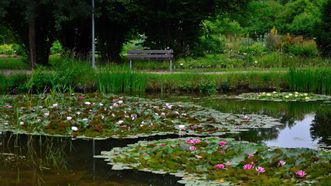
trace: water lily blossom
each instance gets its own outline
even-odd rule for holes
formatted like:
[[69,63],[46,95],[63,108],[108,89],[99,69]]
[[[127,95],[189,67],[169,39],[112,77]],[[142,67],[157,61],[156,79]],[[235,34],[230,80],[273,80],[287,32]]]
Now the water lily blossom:
[[286,163],[286,161],[282,160],[281,159],[278,163],[279,168],[280,167],[283,167]]
[[201,142],[199,139],[188,139],[184,141],[186,142],[184,143],[191,144],[197,144]]
[[186,128],[186,126],[184,125],[178,125],[178,128],[181,130],[185,130]]
[[254,154],[250,154],[252,153],[248,154],[248,158],[253,158],[254,156]]
[[73,132],[77,132],[79,130],[78,127],[74,126],[72,126],[71,129]]
[[220,141],[218,144],[219,146],[223,147],[228,143],[225,141]]
[[227,166],[231,166],[233,164],[231,163],[233,162],[229,161],[225,163]]
[[83,104],[87,105],[91,105],[91,103],[90,102],[86,102]]
[[194,156],[198,159],[202,159],[202,156],[198,155],[196,155]]
[[195,151],[196,149],[196,147],[194,146],[190,146],[189,149],[191,151]]
[[72,120],[72,117],[69,116],[66,118],[68,121]]
[[256,168],[256,171],[259,173],[264,173],[265,172],[265,168],[264,168],[260,166]]
[[254,166],[251,164],[245,164],[243,167],[244,170],[249,170],[253,169]]
[[301,178],[305,177],[306,173],[304,172],[306,171],[300,170],[296,172],[295,171],[296,176],[300,178]]
[[214,168],[219,169],[225,169],[225,165],[223,164],[218,164],[214,166]]

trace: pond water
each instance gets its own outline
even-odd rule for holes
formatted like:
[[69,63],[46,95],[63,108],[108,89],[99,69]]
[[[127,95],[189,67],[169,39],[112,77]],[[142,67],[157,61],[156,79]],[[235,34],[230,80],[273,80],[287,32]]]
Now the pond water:
[[[121,147],[142,140],[151,140],[165,138],[175,138],[179,136],[169,136],[134,139],[130,140],[116,140],[112,139],[99,141],[93,140],[82,140],[67,138],[34,136],[24,135],[17,135],[7,132],[0,132],[0,185],[13,186],[39,185],[58,186],[78,186],[138,185],[178,185],[178,178],[167,175],[158,175],[136,171],[115,171],[101,159],[96,159],[92,156],[99,155],[101,151],[108,151],[115,147]],[[281,119],[283,125],[276,128],[266,129],[254,129],[243,132],[237,135],[232,134],[227,136],[242,140],[267,144],[268,146],[272,146],[296,148],[302,147],[315,149],[320,148],[328,148],[331,144],[331,105],[324,103],[296,103],[245,101],[224,99],[217,97],[199,97],[193,98],[176,96],[178,97],[162,97],[167,101],[189,101],[202,106],[212,108],[224,112],[247,114],[253,113],[264,114]]]

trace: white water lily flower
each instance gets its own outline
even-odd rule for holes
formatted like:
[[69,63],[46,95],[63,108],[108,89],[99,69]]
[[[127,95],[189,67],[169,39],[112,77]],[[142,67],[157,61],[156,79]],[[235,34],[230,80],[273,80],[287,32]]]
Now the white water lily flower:
[[78,127],[74,126],[72,126],[71,129],[73,132],[77,132],[79,130]]
[[154,114],[157,116],[159,116],[159,114],[157,113]]
[[118,104],[122,104],[123,102],[123,100],[119,100],[118,103]]
[[91,103],[90,102],[86,102],[83,104],[87,105],[91,105]]
[[49,112],[45,112],[47,113],[44,113],[44,117],[48,117],[49,116]]
[[120,120],[116,123],[119,124],[123,124],[125,122],[122,120]]
[[311,99],[309,97],[305,97],[306,101],[307,100]]
[[269,93],[267,93],[266,96],[271,96],[271,94]]
[[161,116],[165,116],[166,115],[163,111],[161,114]]
[[21,120],[20,125],[24,125],[24,122],[22,121]]
[[116,102],[115,104],[114,102],[113,107],[118,107],[119,106]]
[[173,105],[172,105],[168,103],[166,103],[166,108],[168,109],[172,109]]
[[290,92],[289,96],[293,96],[292,92],[291,94]]
[[88,120],[89,119],[86,118],[82,119],[82,121],[87,122]]
[[113,109],[113,106],[109,106],[109,109]]
[[178,128],[181,130],[185,130],[186,128],[186,126],[184,125],[178,125]]
[[287,99],[290,97],[287,95],[284,97]]
[[75,113],[78,115],[80,115],[82,113],[78,111],[78,112]]
[[53,107],[58,107],[58,103],[56,103],[51,106]]
[[100,105],[102,108],[103,104],[104,103],[99,103],[99,107]]
[[68,121],[72,120],[72,117],[69,116],[66,118]]

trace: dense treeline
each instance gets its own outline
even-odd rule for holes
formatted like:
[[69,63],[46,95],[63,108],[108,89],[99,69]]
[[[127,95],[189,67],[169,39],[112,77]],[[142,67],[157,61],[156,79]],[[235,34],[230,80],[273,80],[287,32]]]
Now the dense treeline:
[[[222,44],[218,35],[233,36],[248,36],[254,38],[264,37],[273,28],[277,28],[277,32],[284,35],[288,33],[295,35],[300,35],[306,38],[316,39],[319,45],[321,53],[326,56],[330,56],[330,29],[331,19],[330,8],[331,0],[238,0],[234,1],[220,0],[164,0],[160,1],[146,0],[96,0],[96,21],[97,49],[103,61],[120,61],[120,53],[125,42],[138,37],[144,35],[143,46],[155,49],[173,48],[178,56],[184,56],[209,52],[222,52]],[[0,3],[0,39],[4,42],[16,40],[17,43],[21,43],[25,52],[30,60],[35,63],[47,65],[52,43],[57,40],[62,44],[65,54],[73,57],[83,59],[88,57],[91,49],[91,0],[3,0]]]

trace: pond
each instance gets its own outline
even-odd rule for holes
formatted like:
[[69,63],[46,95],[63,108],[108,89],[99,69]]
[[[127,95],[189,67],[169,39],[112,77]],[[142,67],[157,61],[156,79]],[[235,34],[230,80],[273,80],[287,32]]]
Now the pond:
[[[127,170],[115,171],[102,159],[93,158],[94,155],[98,155],[103,151],[108,151],[115,147],[123,147],[129,144],[133,144],[140,140],[149,140],[172,138],[177,138],[177,135],[158,136],[143,138],[121,140],[123,139],[92,140],[57,137],[52,137],[24,135],[19,135],[8,132],[0,132],[0,160],[2,165],[0,168],[0,185],[46,185],[50,186],[61,185],[69,186],[80,185],[96,185],[100,186],[117,185],[179,185],[178,178],[168,175],[161,175],[131,170]],[[330,148],[331,142],[331,106],[329,103],[317,102],[312,102],[306,103],[300,102],[282,102],[244,101],[233,99],[225,99],[222,97],[191,97],[179,96],[173,97],[169,96],[165,96],[161,98],[167,102],[189,102],[219,111],[227,113],[246,114],[264,114],[276,118],[280,118],[282,125],[273,128],[257,129],[252,129],[235,134],[227,134],[222,137],[232,137],[239,140],[261,143],[271,146],[297,148],[303,147],[312,149],[325,148]]]

